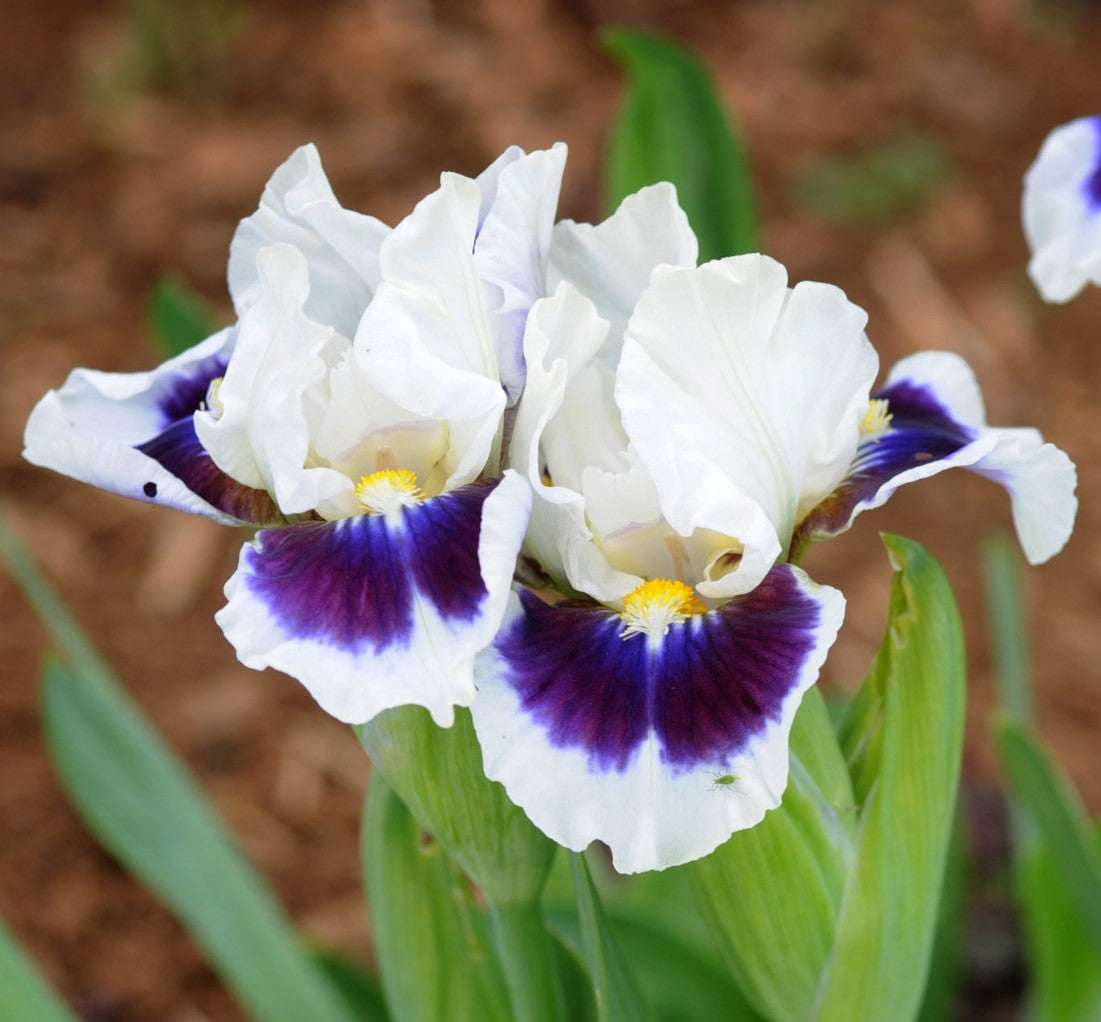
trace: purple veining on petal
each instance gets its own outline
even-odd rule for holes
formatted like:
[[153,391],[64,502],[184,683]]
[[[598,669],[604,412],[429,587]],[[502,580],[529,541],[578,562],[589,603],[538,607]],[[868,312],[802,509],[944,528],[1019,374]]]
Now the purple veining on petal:
[[370,646],[377,652],[397,642],[406,644],[413,627],[413,593],[399,543],[395,543],[383,517],[366,515],[332,522],[309,522],[257,533],[256,545],[246,551],[245,561],[249,569],[248,586],[291,637],[325,642],[356,653]]
[[203,405],[211,382],[225,373],[229,357],[221,352],[191,364],[176,374],[163,377],[154,383],[152,396],[163,414],[163,426],[166,427],[184,418],[188,418]]
[[805,542],[842,532],[847,528],[860,506],[873,498],[882,486],[898,475],[916,466],[950,457],[977,437],[975,431],[956,421],[940,402],[931,387],[903,379],[875,393],[873,399],[886,399],[891,417],[889,431],[878,438],[869,438],[862,442],[846,478],[832,494],[810,512],[798,528],[791,549],[796,549]]
[[429,601],[445,621],[473,621],[487,596],[478,558],[482,506],[495,485],[494,481],[477,483],[402,510],[401,526],[392,526],[383,515],[363,515],[332,522],[308,522],[257,533],[257,544],[246,552],[249,590],[262,601],[290,637],[327,643],[356,654],[369,648],[377,653],[395,644],[407,645],[415,629],[414,593]]
[[483,504],[497,484],[497,480],[483,480],[425,501],[415,509],[406,509],[404,516],[409,565],[418,591],[430,600],[444,619],[470,621],[476,617],[487,592],[482,576],[478,552]]
[[[136,446],[137,450],[156,461],[190,490],[211,505],[241,521],[259,525],[277,523],[284,519],[268,492],[245,486],[221,471],[201,444],[196,434],[193,419],[189,412],[186,417],[178,419],[156,436]],[[145,495],[153,500],[157,495],[157,485],[150,481],[142,488]]]
[[521,595],[523,613],[494,643],[524,710],[540,723],[555,747],[585,749],[594,772],[624,771],[651,729],[659,742],[662,760],[676,771],[687,771],[701,764],[725,761],[742,751],[753,738],[781,719],[784,700],[797,684],[803,666],[814,649],[821,610],[815,600],[803,593],[790,567],[779,564],[753,592],[718,609],[671,626],[656,650],[642,634],[621,638],[624,624],[619,615],[600,607],[550,606],[525,590]]
[[1101,213],[1101,117],[1092,118],[1095,137],[1094,163],[1084,182],[1084,190],[1088,206],[1095,213]]

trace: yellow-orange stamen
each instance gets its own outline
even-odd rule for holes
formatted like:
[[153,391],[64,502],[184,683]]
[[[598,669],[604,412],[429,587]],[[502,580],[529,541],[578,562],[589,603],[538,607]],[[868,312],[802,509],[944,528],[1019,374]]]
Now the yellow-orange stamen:
[[889,403],[887,399],[872,399],[864,416],[859,425],[862,437],[877,442],[890,431],[893,416],[888,409]]
[[620,634],[624,639],[636,634],[646,634],[655,638],[666,634],[672,624],[679,624],[694,614],[705,613],[707,609],[691,587],[680,581],[664,579],[654,579],[644,583],[626,597],[621,615],[627,626]]
[[388,469],[363,476],[355,487],[354,494],[357,502],[364,511],[371,514],[390,514],[404,507],[416,506],[423,498],[415,472],[405,469]]
[[224,411],[224,406],[220,398],[220,393],[223,381],[223,377],[219,376],[210,381],[202,406],[202,408],[210,412],[214,419],[220,419]]

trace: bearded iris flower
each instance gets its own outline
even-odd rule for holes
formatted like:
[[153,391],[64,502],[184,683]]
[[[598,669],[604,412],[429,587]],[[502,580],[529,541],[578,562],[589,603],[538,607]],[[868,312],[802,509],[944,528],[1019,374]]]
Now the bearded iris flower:
[[338,205],[312,147],[301,148],[271,179],[257,212],[239,225],[228,268],[238,322],[148,374],[76,372],[34,410],[25,433],[27,459],[111,490],[261,530],[243,549],[217,620],[247,666],[279,668],[300,680],[329,714],[358,724],[395,705],[421,705],[447,727],[457,705],[471,706],[487,772],[551,839],[578,850],[601,838],[624,873],[672,866],[704,855],[779,804],[788,778],[788,736],[802,695],[815,680],[843,619],[844,598],[796,566],[806,544],[842,531],[902,485],[957,465],[1004,484],[1028,559],[1045,561],[1067,541],[1075,512],[1073,464],[1034,431],[988,428],[973,375],[957,356],[931,352],[902,361],[873,392],[879,361],[864,333],[866,315],[834,287],[809,282],[789,288],[783,266],[759,255],[695,265],[699,248],[669,184],[641,190],[600,226],[553,221],[566,150],[509,150],[476,180],[451,174],[394,229]]
[[1032,255],[1028,272],[1046,301],[1063,303],[1076,296],[1088,283],[1101,284],[1101,116],[1081,118],[1055,129],[1045,141],[1036,160],[1026,174],[1022,206],[1023,225]]
[[530,508],[530,487],[514,473],[500,471],[505,408],[524,384],[520,346],[528,307],[540,295],[565,153],[564,147],[530,154],[511,148],[476,181],[452,173],[396,228],[339,207],[311,145],[298,150],[270,180],[257,213],[242,222],[231,245],[229,281],[238,323],[149,374],[106,374],[77,369],[61,389],[46,395],[27,422],[26,458],[125,495],[206,515],[218,521],[265,527],[244,548],[217,619],[244,663],[255,668],[275,666],[300,679],[327,711],[345,721],[363,722],[389,706],[424,705],[443,726],[474,697],[473,658],[499,627]]
[[621,872],[663,868],[700,857],[780,803],[788,775],[788,734],[802,694],[813,683],[841,623],[844,600],[836,590],[817,585],[788,559],[808,542],[844,530],[859,511],[880,505],[898,486],[958,464],[991,477],[1010,489],[1019,535],[1031,561],[1053,556],[1068,537],[1074,514],[1074,469],[1067,457],[1032,431],[988,429],[971,372],[955,355],[925,354],[903,361],[873,393],[878,360],[864,333],[865,315],[834,287],[806,282],[789,289],[784,268],[763,256],[743,256],[694,267],[659,267],[638,295],[623,334],[568,282],[532,309],[525,341],[527,386],[518,409],[509,463],[530,481],[536,494],[525,552],[548,577],[543,593],[524,589],[513,596],[500,635],[480,657],[473,714],[488,772],[551,838],[577,851],[601,838]]

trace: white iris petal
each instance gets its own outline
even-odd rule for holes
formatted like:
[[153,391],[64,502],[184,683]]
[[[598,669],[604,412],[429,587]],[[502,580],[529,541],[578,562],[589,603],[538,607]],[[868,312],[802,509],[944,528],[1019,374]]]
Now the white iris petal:
[[[664,268],[656,271],[629,324],[617,381],[617,398],[628,435],[659,485],[665,517],[681,532],[704,525],[737,537],[746,527],[736,520],[702,522],[699,511],[710,495],[739,495],[762,509],[781,547],[786,549],[798,520],[834,489],[853,460],[878,358],[863,332],[866,315],[836,288],[807,282],[788,289],[785,268],[764,256],[739,256],[707,264],[695,270]],[[775,554],[765,564],[748,543],[743,571],[753,562],[759,581]],[[732,504],[729,514],[745,512]],[[753,531],[763,536],[759,521]]]
[[1062,303],[1072,299],[1090,282],[1101,285],[1101,117],[1085,117],[1056,128],[1045,141],[1036,160],[1026,173],[1022,203],[1022,219],[1031,254],[1029,273],[1045,301]]

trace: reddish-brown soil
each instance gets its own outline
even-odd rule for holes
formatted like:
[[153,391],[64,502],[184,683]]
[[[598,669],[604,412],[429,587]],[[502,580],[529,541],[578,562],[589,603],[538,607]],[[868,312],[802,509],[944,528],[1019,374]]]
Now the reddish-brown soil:
[[[1082,508],[1075,537],[1060,558],[1027,574],[1033,626],[1038,720],[1092,807],[1101,810],[1099,659],[1092,645],[1101,611],[1101,434],[1094,419],[1101,382],[1101,291],[1095,288],[1064,308],[1043,307],[1028,283],[1018,210],[1021,176],[1050,127],[1101,107],[1101,22],[1092,11],[1024,0],[910,2],[758,0],[354,0],[300,4],[253,1],[228,55],[183,92],[109,98],[90,84],[119,40],[119,4],[71,0],[13,0],[0,37],[0,484],[5,511],[137,699],[192,768],[249,853],[308,935],[366,960],[371,944],[359,886],[356,838],[367,764],[348,730],[324,715],[293,680],[240,667],[212,620],[242,537],[229,530],[101,493],[20,462],[21,428],[35,400],[76,365],[135,371],[155,362],[143,311],[151,283],[166,271],[184,277],[227,317],[223,262],[235,222],[254,208],[267,175],[301,142],[315,140],[342,202],[396,222],[447,168],[474,174],[509,143],[539,148],[561,138],[571,146],[561,214],[584,220],[600,218],[599,157],[616,107],[621,78],[593,42],[597,25],[627,23],[658,27],[694,45],[714,70],[745,131],[761,193],[765,249],[788,265],[793,279],[831,280],[871,312],[869,331],[886,364],[921,347],[953,348],[969,359],[982,377],[992,423],[1037,425],[1079,463]],[[43,748],[37,709],[37,673],[48,639],[8,578],[1,573],[3,684],[0,688],[0,912],[69,1002],[88,1019],[193,1021],[241,1018],[178,925],[97,846],[67,804]],[[1008,501],[993,485],[960,472],[914,487],[808,558],[810,573],[845,590],[851,608],[825,684],[845,687],[860,678],[879,640],[890,573],[876,530],[917,537],[943,561],[955,585],[966,622],[971,672],[966,776],[980,810],[997,775],[988,733],[994,701],[978,549],[989,530],[1009,527]],[[799,209],[790,185],[804,166],[914,129],[941,140],[955,167],[950,181],[917,211],[876,230],[834,226]],[[1013,981],[998,914],[974,917],[970,1017],[1011,1017]],[[972,828],[980,849],[996,844],[984,811]]]

